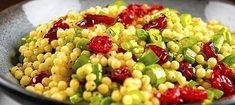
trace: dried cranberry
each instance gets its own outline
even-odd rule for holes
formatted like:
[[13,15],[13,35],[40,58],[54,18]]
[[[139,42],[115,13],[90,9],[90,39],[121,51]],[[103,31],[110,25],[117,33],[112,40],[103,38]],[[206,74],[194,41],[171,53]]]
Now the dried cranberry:
[[84,19],[77,24],[79,26],[83,28],[86,28],[94,26],[94,24],[97,24],[102,23],[109,26],[114,24],[115,20],[114,18],[103,15],[99,15],[85,14],[85,15]]
[[228,68],[224,63],[220,62],[216,65],[220,65],[221,67],[221,71],[222,75],[226,76],[228,78],[234,83],[235,81],[235,77],[232,71],[232,69]]
[[147,12],[147,11],[143,5],[137,4],[131,4],[126,8],[128,9],[123,10],[118,16],[118,17],[117,21],[123,23],[125,26],[132,23],[133,22],[135,18],[144,16]]
[[135,17],[135,14],[132,12],[126,9],[127,10],[123,10],[122,13],[119,14],[117,20],[119,22],[120,22],[126,26],[127,25],[132,23]]
[[202,50],[206,57],[205,56],[206,60],[207,60],[212,57],[216,58],[218,61],[218,57],[215,51],[215,48],[213,42],[206,42],[208,43],[204,43],[203,48]]
[[141,4],[137,4],[133,3],[134,4],[130,4],[127,9],[133,12],[134,12],[137,17],[141,17],[145,15],[147,12],[146,8],[142,5]]
[[219,89],[223,91],[225,95],[226,96],[233,95],[234,93],[234,89],[233,85],[234,79],[234,75],[232,73],[231,69],[227,68],[223,63],[219,62],[213,69],[212,75],[211,78],[211,84],[213,88]]
[[148,13],[150,13],[154,11],[155,10],[161,10],[165,8],[161,5],[159,4],[153,4],[151,5],[150,6],[148,10]]
[[167,26],[167,19],[165,15],[161,14],[160,17],[156,18],[157,19],[150,21],[147,25],[146,23],[143,27],[143,29],[148,30],[152,28],[158,29],[161,30],[165,29]]
[[56,22],[53,26],[44,37],[45,38],[49,38],[49,42],[53,41],[54,40],[58,39],[57,36],[57,30],[60,29],[65,29],[63,30],[68,29],[69,29],[69,25],[65,23],[64,24],[62,19],[60,19],[60,20]]
[[133,53],[132,58],[135,62],[139,61],[136,59],[138,59],[136,55],[134,54]]
[[104,54],[109,52],[112,47],[112,43],[111,39],[107,36],[96,36],[92,38],[88,45],[89,49],[90,49],[96,53],[103,53]]
[[161,105],[176,105],[182,102],[181,98],[180,97],[180,90],[177,88],[171,88],[169,89],[162,94],[159,93],[155,94],[155,98],[156,96],[160,101]]
[[34,85],[38,83],[41,83],[43,78],[48,77],[51,75],[47,72],[42,72],[36,75],[36,76],[31,79],[30,84],[30,85]]
[[179,69],[183,75],[184,76],[185,76],[187,80],[191,80],[191,79],[195,78],[195,73],[194,75],[193,68],[190,66],[192,65],[185,61],[182,61],[181,63],[180,61],[180,65]]
[[131,77],[131,72],[130,72],[128,67],[126,66],[124,66],[120,68],[112,71],[111,74],[111,79],[116,82],[121,83],[123,83],[126,78]]
[[180,96],[183,100],[185,102],[193,102],[204,101],[202,100],[207,99],[207,92],[204,90],[194,89],[187,86],[186,86],[182,88],[180,88]]
[[125,53],[127,51],[122,48],[118,48],[117,53]]
[[158,62],[158,64],[162,65],[162,64],[166,63],[169,59],[169,55],[167,51],[163,49],[162,48],[155,45],[149,45],[145,47],[147,48],[145,49],[151,49],[160,59]]

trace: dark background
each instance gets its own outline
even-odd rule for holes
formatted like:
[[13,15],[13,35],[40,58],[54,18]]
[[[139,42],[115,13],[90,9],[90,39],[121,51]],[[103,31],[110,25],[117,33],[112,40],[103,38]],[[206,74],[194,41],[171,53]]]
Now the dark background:
[[0,0],[0,11],[8,7],[17,3],[21,1],[24,1],[22,0]]

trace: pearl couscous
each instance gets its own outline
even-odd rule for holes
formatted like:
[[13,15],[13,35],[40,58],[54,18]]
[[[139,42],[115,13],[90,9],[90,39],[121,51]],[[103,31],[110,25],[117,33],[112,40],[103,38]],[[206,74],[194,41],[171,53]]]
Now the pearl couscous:
[[93,105],[156,105],[187,104],[199,102],[205,105],[210,104],[214,101],[224,97],[234,95],[235,90],[234,86],[235,80],[234,72],[235,68],[235,58],[234,49],[235,44],[232,39],[233,37],[227,27],[215,20],[207,22],[202,21],[201,18],[194,17],[187,13],[181,13],[176,10],[164,7],[160,5],[134,4],[127,5],[122,1],[118,1],[106,7],[95,6],[80,12],[69,12],[67,15],[60,18],[38,26],[26,36],[22,38],[19,50],[20,54],[19,59],[19,63],[10,70],[12,74],[26,90],[34,92],[41,95],[61,101],[69,100],[73,104],[78,104],[84,101]]

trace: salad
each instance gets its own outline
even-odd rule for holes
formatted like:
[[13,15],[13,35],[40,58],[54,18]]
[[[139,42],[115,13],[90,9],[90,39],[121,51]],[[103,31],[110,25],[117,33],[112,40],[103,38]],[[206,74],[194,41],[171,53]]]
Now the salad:
[[128,5],[124,2],[119,0],[105,7],[96,6],[80,12],[69,12],[67,15],[38,26],[26,36],[22,38],[19,47],[18,63],[10,69],[11,74],[19,81],[19,84],[27,90],[47,97],[61,101],[69,101],[73,104],[78,104],[82,102],[88,103],[92,105],[172,105],[182,104],[199,103],[206,105],[211,104],[216,100],[234,95],[235,71],[235,43],[229,29],[216,20],[212,20],[208,22],[204,22],[201,18],[195,17],[187,13],[182,13],[176,10],[164,7],[158,4],[150,4],[152,5],[133,3]]

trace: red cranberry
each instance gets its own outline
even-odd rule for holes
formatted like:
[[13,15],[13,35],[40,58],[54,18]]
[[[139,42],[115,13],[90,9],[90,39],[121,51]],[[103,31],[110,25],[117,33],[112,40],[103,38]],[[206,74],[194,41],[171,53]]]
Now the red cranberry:
[[123,23],[125,26],[132,23],[133,22],[135,18],[144,16],[147,12],[147,11],[143,5],[137,4],[131,4],[126,8],[128,9],[123,10],[118,16],[118,17],[117,21]]
[[218,63],[213,69],[213,70],[211,78],[211,84],[213,88],[219,89],[223,91],[226,97],[227,96],[232,95],[234,94],[234,90],[233,83],[232,83],[234,80],[234,75],[230,73],[232,73],[231,69],[227,68],[223,63]]
[[116,82],[121,83],[123,83],[126,78],[131,77],[131,72],[130,72],[128,67],[126,66],[124,66],[120,68],[112,71],[111,74],[111,79]]
[[133,12],[134,12],[134,13],[137,17],[141,17],[145,15],[147,13],[146,9],[143,5],[139,4],[138,4],[132,3],[134,4],[130,4],[127,9]]
[[122,48],[118,48],[117,53],[125,53],[127,51]]
[[234,83],[235,79],[235,77],[232,71],[232,69],[228,68],[224,63],[220,62],[216,65],[218,66],[219,64],[221,67],[221,71],[222,75],[226,76],[228,78]]
[[180,61],[180,65],[179,69],[183,75],[184,76],[185,76],[187,80],[191,80],[191,79],[195,78],[195,73],[194,75],[193,68],[190,66],[192,65],[185,61],[182,61],[181,63]]
[[162,48],[155,45],[149,45],[145,47],[147,48],[145,49],[151,49],[160,59],[158,62],[158,64],[162,65],[162,64],[166,63],[169,59],[169,55],[167,51],[163,49]]
[[177,88],[171,88],[169,89],[162,94],[159,93],[155,94],[155,98],[156,96],[160,101],[161,105],[176,105],[182,102],[182,100],[180,98],[180,90]]
[[167,26],[167,19],[165,15],[161,14],[161,16],[157,18],[156,19],[151,21],[147,24],[146,23],[143,27],[143,29],[148,30],[152,28],[158,29],[161,30],[165,29]]
[[115,20],[114,18],[102,15],[95,15],[89,14],[85,14],[85,15],[84,19],[77,24],[79,26],[83,28],[86,28],[94,26],[96,24],[102,23],[109,26],[114,24]]
[[119,22],[120,22],[126,26],[127,25],[132,23],[135,17],[135,14],[127,9],[125,10],[123,10],[122,13],[119,14],[117,20]]
[[62,19],[58,21],[53,25],[53,26],[44,37],[45,38],[49,38],[49,42],[53,41],[54,40],[58,39],[57,36],[57,30],[60,29],[65,29],[63,30],[68,29],[69,29],[69,25],[65,23],[64,24]]
[[183,100],[185,102],[193,102],[204,101],[202,100],[207,99],[207,92],[204,90],[194,89],[187,86],[186,86],[182,88],[180,88],[180,96]]
[[36,75],[36,76],[31,79],[30,85],[34,85],[38,83],[41,83],[43,78],[48,77],[51,75],[47,72],[42,72]]
[[206,60],[207,60],[212,57],[216,58],[218,61],[218,57],[215,51],[214,44],[211,42],[206,42],[208,43],[204,43],[203,48],[202,50],[206,57],[205,56]]
[[90,49],[96,53],[103,53],[104,54],[109,52],[112,47],[112,43],[111,39],[107,36],[96,36],[94,37],[93,37],[88,45],[89,49]]
[[154,11],[155,10],[159,10],[159,11],[165,8],[161,5],[157,4],[153,4],[149,6],[151,7],[148,9],[148,13],[150,13]]

